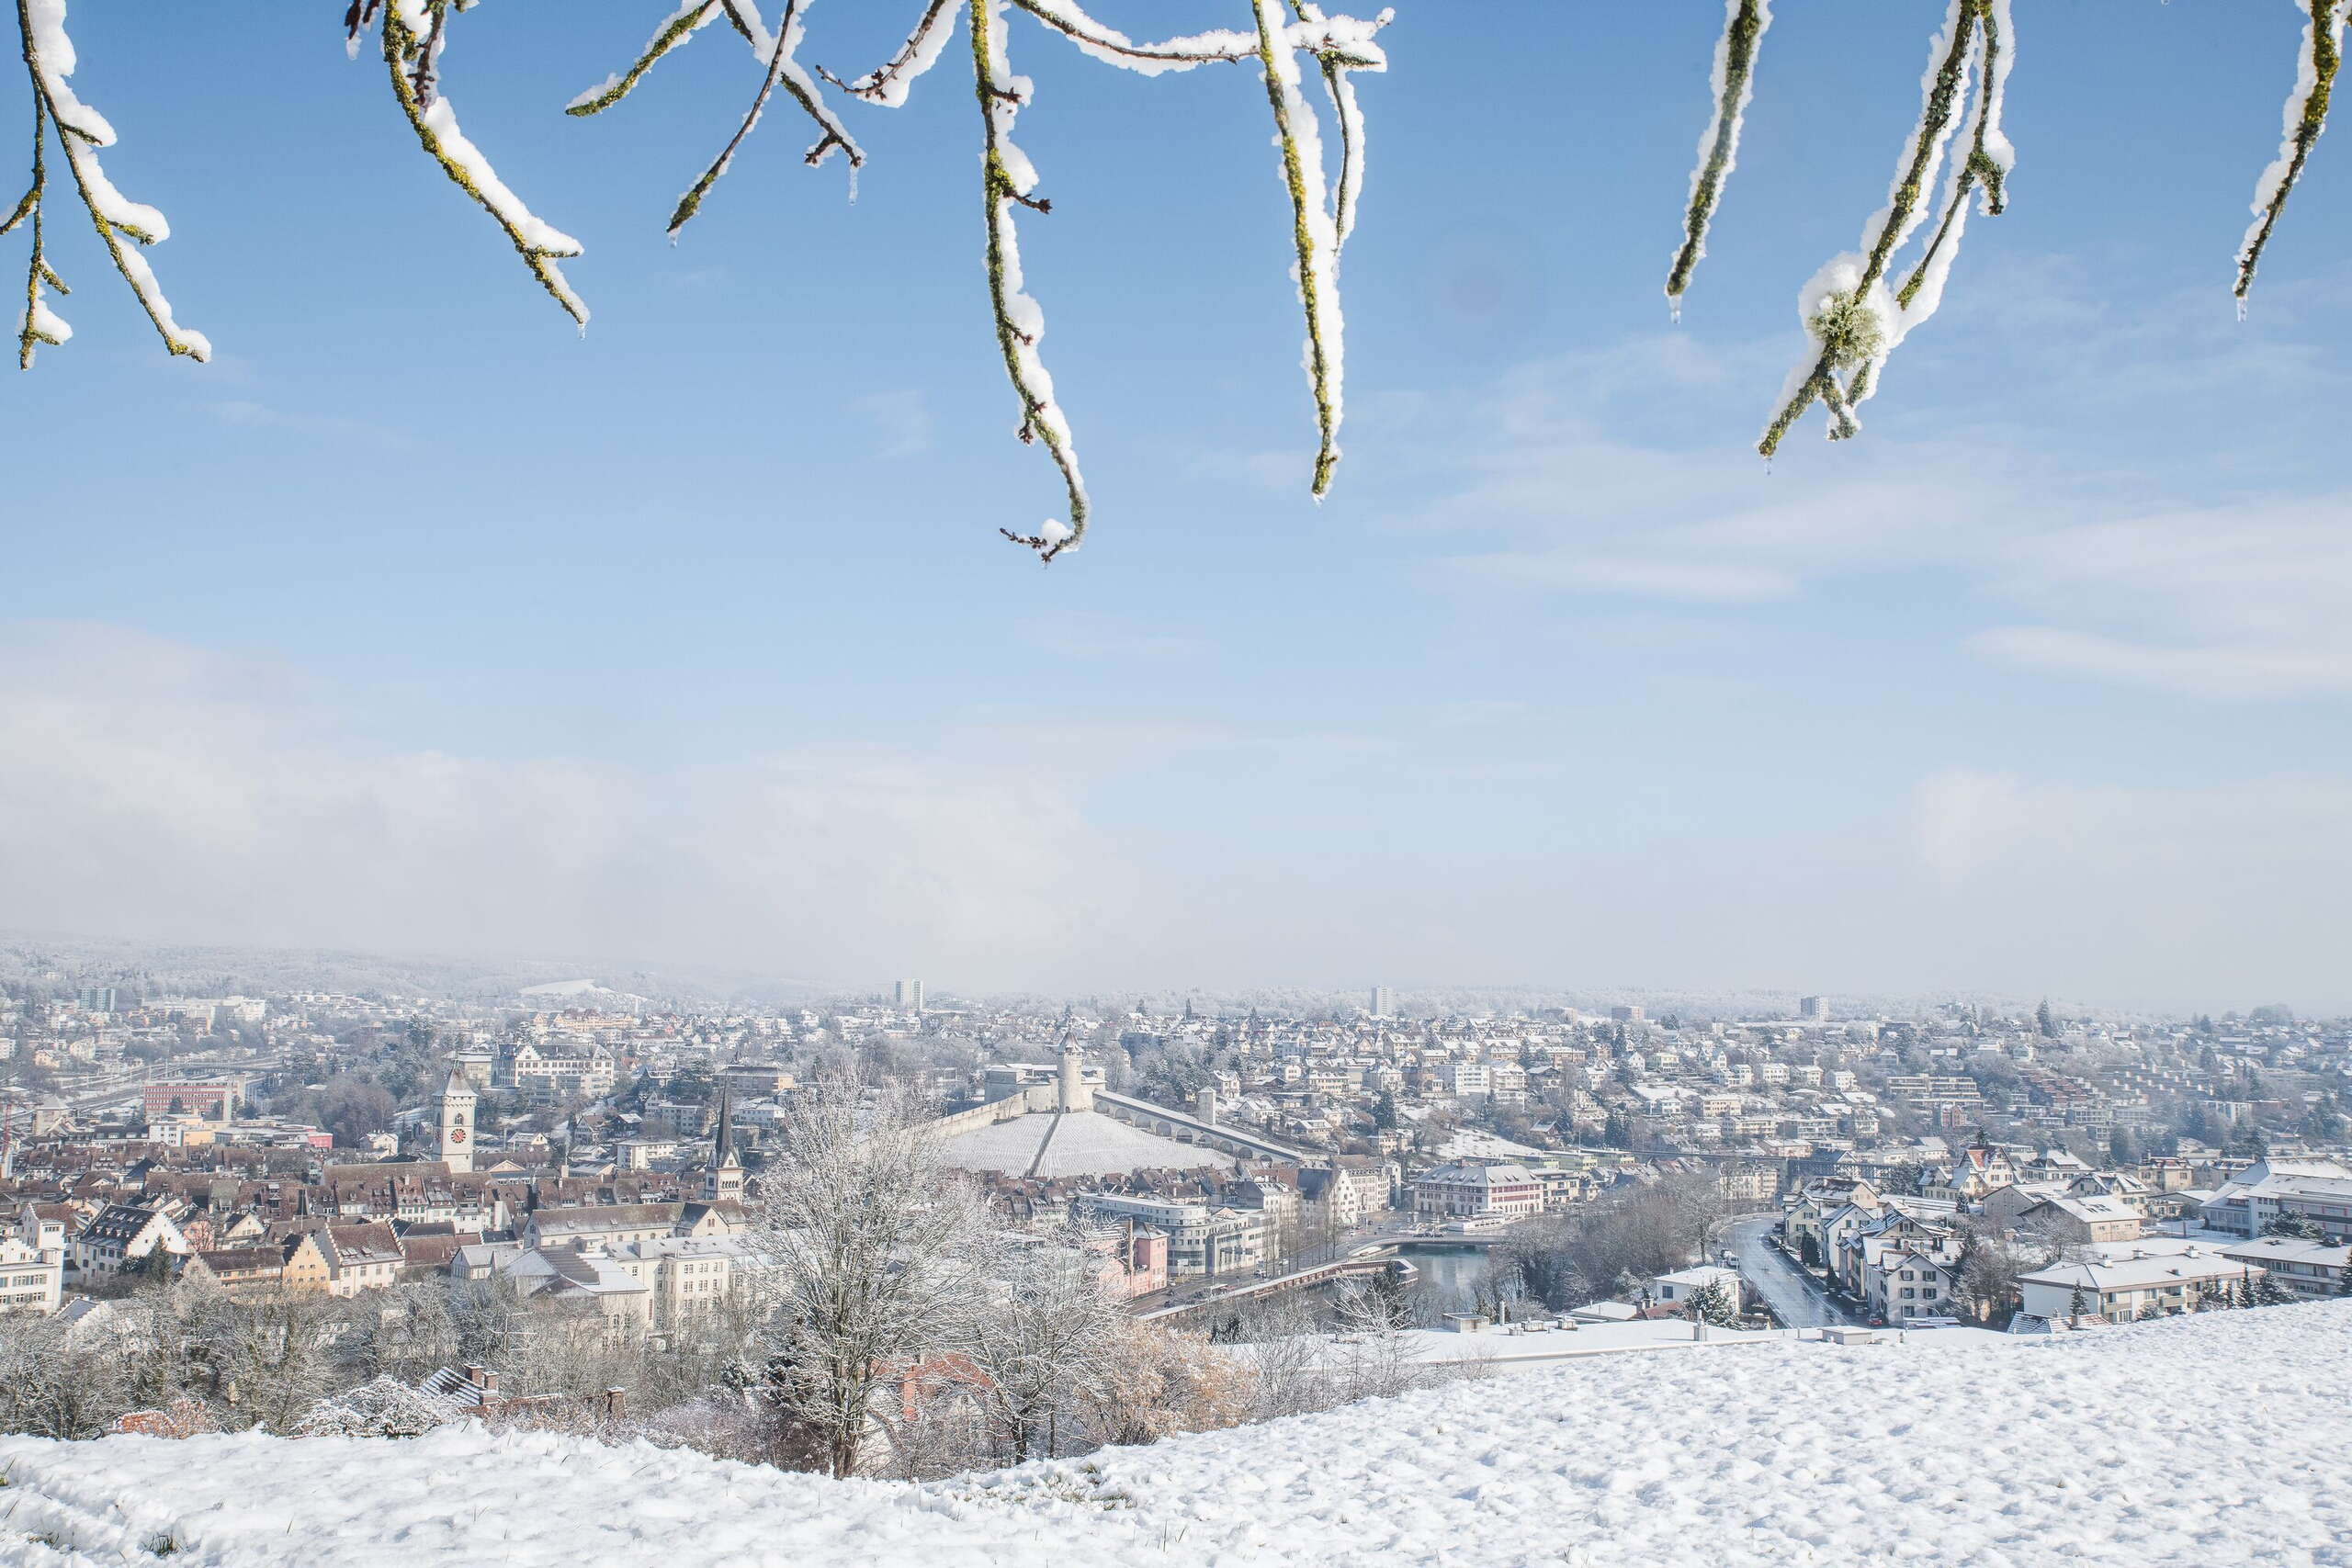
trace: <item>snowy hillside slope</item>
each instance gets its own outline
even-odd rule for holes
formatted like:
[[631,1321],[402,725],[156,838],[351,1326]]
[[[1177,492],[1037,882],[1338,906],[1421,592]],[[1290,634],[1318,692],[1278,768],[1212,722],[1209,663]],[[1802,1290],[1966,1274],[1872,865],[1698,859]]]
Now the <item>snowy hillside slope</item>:
[[795,1568],[1079,1568],[1119,1564],[1662,1568],[1875,1563],[2036,1568],[2048,1564],[2352,1565],[2352,1302],[2226,1313],[2038,1342],[1915,1336],[1908,1345],[1740,1344],[1668,1356],[1604,1357],[1277,1423],[928,1485],[828,1482],[645,1448],[455,1428],[416,1440],[123,1438],[78,1446],[0,1438],[0,1563],[54,1568],[173,1558],[174,1568],[368,1568],[475,1558],[515,1568],[791,1564]]

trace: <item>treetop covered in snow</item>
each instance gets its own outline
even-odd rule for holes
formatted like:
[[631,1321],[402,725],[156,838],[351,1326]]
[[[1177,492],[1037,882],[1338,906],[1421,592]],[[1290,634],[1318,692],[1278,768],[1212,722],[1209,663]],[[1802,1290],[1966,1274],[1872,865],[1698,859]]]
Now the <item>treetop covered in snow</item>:
[[[913,17],[902,46],[882,65],[848,80],[802,60],[811,0],[784,0],[772,28],[761,0],[679,0],[625,68],[574,96],[564,112],[588,117],[617,106],[662,59],[718,21],[747,45],[758,74],[749,110],[676,202],[668,225],[673,237],[695,216],[779,92],[816,128],[803,160],[814,168],[840,156],[854,178],[866,155],[834,106],[835,96],[883,107],[900,106],[961,29],[967,38],[979,122],[987,280],[995,334],[1020,407],[1017,438],[1045,449],[1064,488],[1064,513],[1011,538],[1050,560],[1083,541],[1092,510],[1071,426],[1040,353],[1045,317],[1023,274],[1018,219],[1053,209],[1012,130],[1035,87],[1012,63],[1013,13],[1092,59],[1149,78],[1218,64],[1253,64],[1263,79],[1281,179],[1292,208],[1293,276],[1306,326],[1302,354],[1318,431],[1310,492],[1328,494],[1340,457],[1345,356],[1339,264],[1361,207],[1367,134],[1352,76],[1387,69],[1378,35],[1393,15],[1330,16],[1314,0],[1218,0],[1238,25],[1142,43],[1091,17],[1075,0],[899,0]],[[2003,98],[2018,43],[2011,0],[1949,0],[1928,51],[1919,118],[1901,145],[1886,203],[1863,224],[1858,249],[1829,259],[1798,291],[1805,346],[1757,445],[1767,458],[1816,401],[1826,409],[1830,440],[1851,438],[1895,348],[1939,308],[1972,207],[1988,217],[2002,212],[2016,153],[2002,129]],[[52,141],[81,207],[171,355],[209,360],[209,341],[178,322],[142,251],[169,236],[163,214],[119,193],[98,163],[116,135],[102,115],[75,97],[66,0],[16,0],[34,109],[30,186],[0,230],[30,229],[25,303],[17,335],[21,367],[72,335],[48,298],[71,292],[48,259]],[[454,19],[476,0],[352,0],[343,21],[354,59],[373,34],[393,97],[428,157],[498,225],[540,288],[585,331],[590,310],[561,270],[582,243],[537,216],[462,131],[441,74]],[[1665,291],[1678,317],[1736,162],[1743,120],[1758,79],[1773,0],[1725,0],[1724,28],[1713,55],[1708,118]],[[2240,308],[2324,123],[2351,0],[2289,0],[2305,23],[2278,157],[2261,174],[2234,273]]]

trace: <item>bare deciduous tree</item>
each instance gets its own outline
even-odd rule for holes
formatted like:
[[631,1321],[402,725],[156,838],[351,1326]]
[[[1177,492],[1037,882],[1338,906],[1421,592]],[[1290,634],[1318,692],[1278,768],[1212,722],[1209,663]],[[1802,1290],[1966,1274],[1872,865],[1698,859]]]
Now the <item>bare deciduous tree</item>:
[[986,1208],[965,1179],[941,1163],[935,1145],[920,1131],[920,1108],[890,1093],[867,1094],[854,1078],[836,1074],[811,1086],[782,1135],[779,1156],[762,1179],[753,1202],[749,1241],[760,1257],[752,1288],[765,1289],[765,1341],[775,1403],[786,1418],[808,1427],[831,1472],[845,1476],[855,1472],[882,1394],[902,1365],[925,1353],[969,1351],[973,1303],[981,1299],[987,1276],[989,1223]]
[[1098,1385],[1107,1374],[1125,1315],[1105,1288],[1102,1259],[1074,1229],[1040,1238],[1006,1237],[995,1247],[987,1300],[975,1303],[968,1333],[970,1359],[983,1375],[981,1396],[992,1432],[1015,1464],[1026,1461],[1041,1441],[1048,1457],[1059,1451],[1062,1425],[1074,1422],[1083,1390]]

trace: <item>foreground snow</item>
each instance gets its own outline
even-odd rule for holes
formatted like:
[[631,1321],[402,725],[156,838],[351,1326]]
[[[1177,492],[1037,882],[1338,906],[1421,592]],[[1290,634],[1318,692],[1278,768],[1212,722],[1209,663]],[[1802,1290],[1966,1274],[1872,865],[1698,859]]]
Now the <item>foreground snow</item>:
[[167,1542],[176,1568],[356,1568],[471,1557],[519,1568],[589,1563],[890,1568],[1099,1563],[1493,1565],[1978,1564],[2037,1568],[2045,1563],[2352,1565],[2352,1495],[2340,1472],[2352,1445],[2352,1303],[2222,1314],[2041,1342],[1933,1335],[1856,1348],[1781,1339],[1674,1355],[1601,1356],[1319,1416],[932,1485],[824,1482],[647,1449],[454,1428],[415,1441],[116,1438],[82,1446],[0,1438],[0,1564],[147,1562]]

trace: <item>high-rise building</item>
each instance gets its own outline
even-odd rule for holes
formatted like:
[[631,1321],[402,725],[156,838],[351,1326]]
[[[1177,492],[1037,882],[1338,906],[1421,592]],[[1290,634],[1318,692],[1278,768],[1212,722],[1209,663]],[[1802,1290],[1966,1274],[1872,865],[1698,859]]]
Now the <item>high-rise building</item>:
[[1800,1016],[1802,1021],[1814,1022],[1826,1021],[1827,1018],[1826,998],[1817,996],[1813,996],[1801,998]]
[[1611,1021],[1620,1023],[1638,1023],[1645,1021],[1645,1008],[1640,1005],[1622,1005],[1611,1007],[1610,1010]]
[[108,987],[79,988],[76,993],[76,1006],[84,1011],[112,1013],[118,1010],[116,988]]
[[919,979],[900,979],[894,984],[894,1006],[901,1011],[920,1012],[924,1009],[924,983]]
[[1370,999],[1370,1010],[1374,1017],[1392,1017],[1396,1015],[1395,994],[1391,987],[1383,986],[1372,987]]

